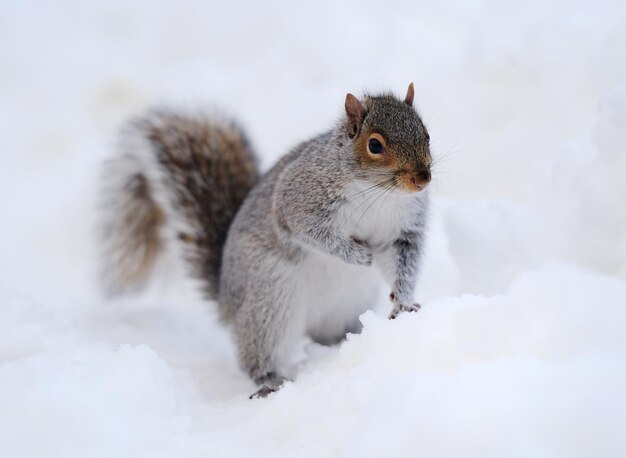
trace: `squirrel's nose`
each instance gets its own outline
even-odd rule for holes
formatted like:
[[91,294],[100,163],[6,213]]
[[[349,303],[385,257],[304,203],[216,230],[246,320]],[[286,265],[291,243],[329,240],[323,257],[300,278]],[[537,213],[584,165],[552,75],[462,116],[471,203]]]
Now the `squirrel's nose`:
[[429,169],[425,169],[417,172],[412,175],[410,180],[413,186],[419,190],[424,189],[428,184],[431,180],[431,173]]

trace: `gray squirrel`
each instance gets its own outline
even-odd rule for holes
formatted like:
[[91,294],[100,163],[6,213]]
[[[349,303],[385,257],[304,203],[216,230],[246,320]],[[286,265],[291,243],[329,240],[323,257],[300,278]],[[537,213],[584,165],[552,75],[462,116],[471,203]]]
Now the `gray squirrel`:
[[427,217],[428,194],[425,190],[431,179],[431,158],[428,132],[413,105],[414,88],[412,82],[403,101],[390,94],[366,95],[360,100],[348,92],[345,101],[345,114],[330,130],[296,146],[261,177],[252,147],[241,129],[232,121],[159,109],[131,122],[122,132],[118,155],[109,160],[105,168],[102,277],[108,293],[121,293],[144,285],[165,244],[175,244],[190,268],[190,273],[202,281],[206,297],[217,300],[220,318],[232,327],[241,365],[260,389],[254,396],[263,397],[279,388],[291,376],[289,358],[293,346],[305,336],[324,345],[338,343],[349,332],[360,332],[359,315],[372,307],[382,279],[391,288],[392,320],[401,312],[419,310],[413,299]]

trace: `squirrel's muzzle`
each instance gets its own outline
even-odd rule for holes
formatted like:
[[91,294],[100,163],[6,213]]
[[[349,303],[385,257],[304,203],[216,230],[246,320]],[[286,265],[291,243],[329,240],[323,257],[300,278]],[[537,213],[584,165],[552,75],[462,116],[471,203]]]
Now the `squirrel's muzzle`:
[[417,171],[408,171],[401,175],[400,180],[399,180],[408,192],[416,192],[424,190],[431,181],[431,173],[429,168],[425,168]]

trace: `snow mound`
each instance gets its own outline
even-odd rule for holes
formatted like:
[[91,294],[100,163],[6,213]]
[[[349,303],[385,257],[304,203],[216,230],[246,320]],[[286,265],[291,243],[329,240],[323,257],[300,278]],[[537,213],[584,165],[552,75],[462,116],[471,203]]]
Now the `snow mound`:
[[[10,333],[0,344],[0,406],[7,415],[0,425],[0,455],[42,456],[222,456],[503,456],[606,456],[626,446],[620,427],[626,419],[626,397],[618,395],[626,385],[625,280],[584,272],[569,265],[555,264],[519,276],[505,294],[488,297],[468,295],[432,301],[416,314],[406,314],[391,322],[373,311],[362,316],[363,334],[350,336],[337,350],[311,344],[307,349],[311,356],[297,380],[266,400],[246,400],[253,388],[244,376],[210,350],[194,361],[187,347],[204,346],[206,332],[220,332],[215,323],[194,324],[198,311],[185,306],[176,320],[163,311],[150,310],[130,320],[127,309],[112,311],[105,320],[107,331],[95,332],[92,317],[77,312],[66,324],[50,318],[51,311],[17,299],[2,321]],[[176,334],[158,340],[157,351],[148,344],[120,344],[118,327],[124,326],[125,340],[151,341],[141,317],[155,316],[163,320],[151,326],[154,334]],[[222,387],[202,383],[207,376],[218,380]]]

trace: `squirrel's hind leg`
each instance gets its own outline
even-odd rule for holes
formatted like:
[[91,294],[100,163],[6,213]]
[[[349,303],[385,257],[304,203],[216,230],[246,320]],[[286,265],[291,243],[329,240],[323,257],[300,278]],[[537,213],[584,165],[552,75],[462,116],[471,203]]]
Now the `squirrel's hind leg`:
[[270,372],[260,377],[254,381],[261,387],[256,392],[249,397],[249,399],[260,398],[265,398],[270,394],[279,390],[287,379],[273,372]]
[[264,397],[275,391],[288,379],[286,372],[290,373],[293,350],[304,335],[304,320],[297,303],[293,304],[294,298],[288,279],[279,275],[280,269],[276,270],[263,278],[252,278],[248,284],[244,302],[237,310],[234,320],[234,328],[240,363],[243,368],[261,389],[251,397]]

